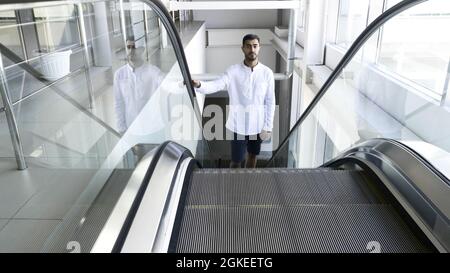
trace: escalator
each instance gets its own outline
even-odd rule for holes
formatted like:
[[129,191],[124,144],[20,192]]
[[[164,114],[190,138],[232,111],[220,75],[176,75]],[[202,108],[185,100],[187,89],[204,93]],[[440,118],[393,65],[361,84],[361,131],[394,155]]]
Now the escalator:
[[[326,91],[332,94],[332,86],[342,70],[349,62],[373,31],[394,15],[412,3],[396,6],[370,25],[355,43],[286,138],[275,152],[267,168],[255,169],[230,169],[202,168],[190,150],[174,142],[168,141],[159,147],[156,162],[149,171],[150,175],[141,188],[146,188],[135,198],[140,200],[138,206],[133,205],[126,218],[121,217],[125,225],[118,227],[114,234],[115,242],[107,242],[107,234],[103,231],[93,248],[92,252],[128,252],[231,253],[266,252],[274,253],[297,252],[445,252],[449,250],[449,227],[448,211],[450,207],[448,200],[449,180],[419,154],[399,141],[383,138],[374,138],[356,143],[338,154],[317,168],[286,168],[286,162],[291,162],[289,151],[303,128],[303,122],[313,115]],[[109,222],[120,222],[120,215]]]
[[[102,166],[62,222],[45,241],[42,252],[67,252],[74,243],[80,252],[104,252],[239,253],[317,253],[324,252],[351,253],[386,252],[409,253],[448,252],[450,248],[450,182],[447,176],[427,158],[400,139],[386,135],[368,138],[360,137],[359,131],[351,131],[344,134],[353,138],[318,160],[306,166],[297,149],[307,139],[312,125],[325,127],[320,118],[334,110],[339,114],[340,108],[327,107],[327,103],[337,97],[341,97],[343,74],[352,76],[356,73],[343,73],[344,69],[356,63],[356,70],[368,69],[355,60],[358,51],[375,31],[397,14],[423,1],[408,0],[398,4],[376,19],[358,38],[285,138],[274,152],[266,167],[255,169],[217,169],[205,138],[179,141],[167,136],[144,134],[132,127],[110,153]],[[184,93],[176,93],[194,115],[195,130],[202,131],[202,118],[179,36],[168,12],[159,1],[142,1],[156,13],[165,27],[180,69],[179,74],[186,84]],[[111,169],[119,160],[110,155],[133,158],[132,164]],[[354,126],[351,118],[344,119],[346,123],[340,129]],[[342,109],[351,109],[343,99]],[[165,130],[174,124],[167,122]]]
[[[94,224],[76,226],[75,232],[63,233],[51,241],[63,243],[49,244],[45,251],[62,251],[66,241],[75,240],[86,246],[85,252],[110,252],[241,253],[255,252],[266,253],[375,252],[413,253],[448,252],[450,248],[449,215],[450,204],[447,197],[450,191],[449,179],[418,153],[400,141],[387,138],[362,139],[326,159],[318,166],[299,168],[299,158],[294,156],[292,151],[307,128],[308,120],[313,118],[327,95],[334,92],[333,88],[342,69],[351,62],[359,47],[363,45],[373,31],[396,14],[412,5],[415,1],[395,6],[366,29],[346,55],[276,151],[266,168],[254,169],[226,169],[208,168],[212,162],[207,160],[207,152],[199,153],[173,141],[167,141],[150,151],[139,163],[107,218],[95,223],[99,219],[85,214],[86,223],[93,219]],[[105,186],[95,200],[100,200],[111,194]],[[92,225],[102,228],[90,233],[86,231]]]
[[[383,149],[399,154],[409,154],[405,160],[422,166],[421,159],[394,141],[379,139],[350,150],[339,159],[324,167],[313,169],[266,168],[253,170],[241,169],[210,169],[200,168],[188,150],[173,142],[166,143],[159,149],[160,157],[153,168],[153,175],[145,185],[146,191],[142,194],[139,207],[127,221],[129,225],[118,229],[115,252],[239,253],[255,252],[260,253],[304,253],[335,252],[365,253],[369,252],[408,253],[446,251],[439,241],[444,243],[449,231],[444,229],[446,220],[438,209],[423,197],[411,180],[412,174],[407,172],[406,177],[396,172],[396,164],[388,165],[391,160],[378,158],[379,162],[370,158]],[[104,252],[108,249],[104,241],[93,247],[93,252]],[[427,176],[429,183],[441,181],[428,172]],[[171,183],[159,183],[165,176],[172,177]],[[435,225],[431,232],[424,226]],[[383,168],[387,175],[378,175]],[[120,217],[109,221],[117,222]],[[405,197],[409,198],[408,202],[403,201]]]

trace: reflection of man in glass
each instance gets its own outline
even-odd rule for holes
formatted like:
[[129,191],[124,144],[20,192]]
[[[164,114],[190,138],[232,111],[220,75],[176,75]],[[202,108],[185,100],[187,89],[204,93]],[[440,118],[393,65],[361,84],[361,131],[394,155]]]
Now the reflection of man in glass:
[[124,133],[138,115],[144,106],[149,100],[153,94],[160,85],[165,75],[158,67],[148,64],[144,62],[144,48],[136,48],[134,39],[129,38],[127,41],[127,64],[118,69],[115,73],[114,78],[115,109],[118,129],[120,133]]

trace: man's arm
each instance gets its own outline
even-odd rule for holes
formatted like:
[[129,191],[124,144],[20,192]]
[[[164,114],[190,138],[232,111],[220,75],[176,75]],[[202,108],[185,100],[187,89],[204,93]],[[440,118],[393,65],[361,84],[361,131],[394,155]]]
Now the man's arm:
[[268,81],[268,89],[265,98],[264,102],[265,104],[264,108],[265,110],[265,116],[263,130],[267,132],[271,132],[273,127],[274,116],[275,112],[275,93],[274,88],[275,86],[273,73],[270,73],[270,75]]
[[218,79],[213,81],[208,81],[202,82],[194,80],[193,79],[193,84],[195,88],[196,91],[202,94],[210,94],[223,90],[227,90],[229,85],[229,74],[230,73],[226,72]]
[[114,100],[116,118],[117,120],[117,126],[120,133],[124,133],[125,132],[127,128],[125,118],[125,104],[121,93],[117,74],[115,74],[114,79],[113,87],[115,102]]

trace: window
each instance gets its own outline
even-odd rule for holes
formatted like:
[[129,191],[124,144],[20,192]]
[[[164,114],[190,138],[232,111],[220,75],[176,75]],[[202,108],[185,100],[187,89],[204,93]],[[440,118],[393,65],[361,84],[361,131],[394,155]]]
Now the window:
[[305,8],[306,9],[305,5],[306,1],[305,0],[301,0],[300,3],[300,8],[298,12],[297,21],[297,28],[305,28],[306,12]]
[[34,14],[41,50],[53,51],[63,47],[67,47],[73,45],[79,45],[80,41],[77,18],[75,12],[75,5],[65,5],[61,6],[38,8],[34,8]]
[[[14,11],[0,11],[0,42],[5,46],[11,50],[20,57],[24,59],[24,54],[21,42],[19,30],[17,26],[17,21],[16,16]],[[6,67],[13,63],[7,58],[3,56],[3,66]]]
[[120,15],[119,2],[117,1],[111,1],[113,2],[109,2],[111,15],[112,20],[112,24],[113,34],[114,35],[116,36],[121,34],[121,26]]
[[[415,6],[389,20],[364,46],[363,50],[359,51],[357,56],[366,62],[374,63],[387,73],[396,75],[403,81],[434,98],[438,98],[446,93],[448,88],[446,84],[450,67],[450,35],[446,35],[450,23],[450,0],[433,0]],[[368,24],[384,11],[402,1],[400,0],[340,0],[334,11],[338,14],[335,39],[335,43],[343,49],[347,49]]]
[[131,2],[130,18],[132,27],[131,32],[133,34],[136,44],[137,47],[144,47],[146,46],[145,41],[145,33],[144,12],[144,4]]
[[[420,4],[395,17],[386,24],[383,28],[382,37],[382,41],[378,60],[378,64],[388,70],[393,72],[426,88],[438,95],[442,95],[444,91],[445,82],[450,61],[450,35],[448,35],[448,29],[450,26],[450,1],[446,0],[436,0]],[[396,0],[394,1],[388,1],[388,8],[400,1]]]
[[340,0],[339,5],[338,18],[336,34],[336,43],[343,48],[348,48],[371,22],[382,13],[384,0]]
[[369,3],[369,0],[340,0],[339,7],[338,23],[337,27],[336,44],[337,44],[347,49],[351,44],[357,37],[365,28],[367,24]]
[[160,46],[160,30],[158,18],[157,14],[154,11],[150,10],[146,10],[146,15],[147,25],[146,23],[147,30],[146,28],[147,34],[147,48],[148,52],[150,55],[154,52],[158,50]]

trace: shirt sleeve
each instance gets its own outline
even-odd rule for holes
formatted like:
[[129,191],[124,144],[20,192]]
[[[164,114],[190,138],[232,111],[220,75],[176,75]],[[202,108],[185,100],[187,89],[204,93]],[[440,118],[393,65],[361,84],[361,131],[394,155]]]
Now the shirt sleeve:
[[114,100],[116,118],[117,122],[117,126],[120,133],[121,133],[125,132],[127,128],[126,124],[125,113],[125,104],[120,89],[118,77],[118,76],[117,72],[114,76],[113,88],[115,101]]
[[229,86],[230,79],[229,75],[229,71],[228,71],[221,75],[219,79],[212,81],[201,82],[201,84],[200,88],[195,88],[196,92],[203,94],[210,94],[223,90],[227,90]]
[[268,131],[272,131],[275,112],[275,93],[274,89],[275,85],[273,73],[269,73],[268,82],[268,89],[266,93],[264,104],[265,104],[264,111],[265,109],[265,116],[263,130]]

